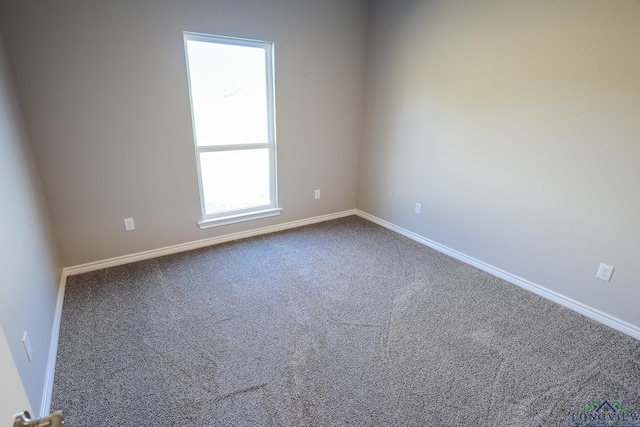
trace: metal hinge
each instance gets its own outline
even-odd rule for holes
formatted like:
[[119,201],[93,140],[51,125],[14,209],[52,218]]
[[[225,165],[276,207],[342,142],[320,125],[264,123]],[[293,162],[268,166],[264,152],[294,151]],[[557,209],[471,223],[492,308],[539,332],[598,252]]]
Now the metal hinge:
[[23,412],[14,416],[14,420],[13,427],[62,427],[64,424],[64,418],[61,410],[53,413],[46,417],[38,419],[30,420],[31,416],[28,411]]

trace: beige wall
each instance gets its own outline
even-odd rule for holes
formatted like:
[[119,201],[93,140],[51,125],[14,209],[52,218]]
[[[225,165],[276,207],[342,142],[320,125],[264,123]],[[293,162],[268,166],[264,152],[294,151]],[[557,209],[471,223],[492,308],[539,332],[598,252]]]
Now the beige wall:
[[[15,405],[22,402],[21,385],[14,382],[15,366],[33,409],[39,413],[41,406],[49,353],[51,334],[61,269],[46,203],[18,100],[16,96],[2,41],[0,36],[0,195],[1,199],[0,220],[2,227],[0,242],[0,329],[4,330],[0,337],[0,374],[8,376],[8,382],[0,381],[1,394],[12,393]],[[33,350],[31,363],[27,360],[22,344],[22,337],[27,330]],[[0,397],[3,402],[0,420],[6,419],[9,402]],[[4,343],[8,344],[12,357],[8,357]]]
[[[640,264],[638,260],[640,236],[640,65],[640,2],[633,0],[595,1],[461,1],[375,0],[371,2],[365,97],[365,126],[360,158],[358,208],[475,258],[640,327]],[[610,284],[594,278],[600,261],[617,267]],[[422,215],[413,214],[414,203],[422,203]]]
[[[86,2],[70,1],[9,0],[0,2],[0,22],[61,249],[65,267],[171,245],[355,208],[358,154],[360,138],[366,28],[366,0],[284,0],[94,1]],[[279,192],[282,216],[204,230],[197,229],[200,211],[182,33],[184,30],[273,41],[275,46]],[[122,222],[125,217],[134,217],[137,230],[126,233]],[[314,189],[322,190],[322,199],[314,201]]]

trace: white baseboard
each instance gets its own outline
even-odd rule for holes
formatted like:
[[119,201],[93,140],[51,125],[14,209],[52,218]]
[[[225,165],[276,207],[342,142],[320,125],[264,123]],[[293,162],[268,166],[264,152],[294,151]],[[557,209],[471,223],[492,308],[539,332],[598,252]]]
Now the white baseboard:
[[64,268],[60,282],[51,339],[50,352],[40,414],[41,418],[49,414],[53,388],[58,341],[66,280],[68,276],[162,256],[177,253],[241,239],[285,230],[353,215],[358,216],[375,223],[477,268],[534,293],[637,339],[640,339],[640,327],[628,323],[529,281],[471,257],[362,211],[355,209],[272,226],[186,243],[85,264]]
[[62,271],[58,289],[57,300],[54,315],[52,329],[46,374],[39,418],[48,416],[51,411],[51,404],[54,381],[56,361],[62,311],[63,302],[66,284],[67,275]]
[[554,302],[632,337],[640,340],[640,327],[626,322],[586,305],[532,282],[450,248],[386,221],[357,209],[357,215],[361,217],[398,233],[438,251],[504,280]]
[[349,216],[356,215],[357,211],[355,209],[309,218],[266,227],[259,228],[191,242],[169,246],[108,259],[64,268],[64,275],[69,276],[102,269],[177,253],[214,245],[250,237],[291,229],[303,226]]

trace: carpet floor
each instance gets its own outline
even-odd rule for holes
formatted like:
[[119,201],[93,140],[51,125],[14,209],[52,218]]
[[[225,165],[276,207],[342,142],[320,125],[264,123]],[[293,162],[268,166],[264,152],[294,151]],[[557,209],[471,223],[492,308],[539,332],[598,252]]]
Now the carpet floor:
[[[592,425],[588,415],[609,414],[609,425],[621,425],[620,416],[640,413],[640,342],[556,304],[363,219],[351,217],[69,277],[66,286],[55,375],[52,410],[64,410],[67,426],[552,426]],[[612,404],[591,406],[594,401]]]

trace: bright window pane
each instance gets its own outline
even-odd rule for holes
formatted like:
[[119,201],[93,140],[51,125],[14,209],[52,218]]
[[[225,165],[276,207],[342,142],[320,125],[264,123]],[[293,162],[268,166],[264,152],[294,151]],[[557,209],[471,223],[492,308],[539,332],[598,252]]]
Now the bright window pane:
[[197,146],[203,147],[208,146],[262,143],[268,142],[267,90],[267,81],[265,63],[265,52],[263,48],[187,40],[187,48],[195,133]]
[[200,161],[203,192],[206,214],[211,215],[222,212],[239,210],[263,206],[270,204],[270,168],[269,149],[254,149],[206,152],[200,153]]
[[199,224],[201,228],[278,215],[281,210],[278,206],[277,195],[273,55],[273,43],[261,41],[185,32],[184,36],[191,101],[196,156],[199,172],[203,219]]

